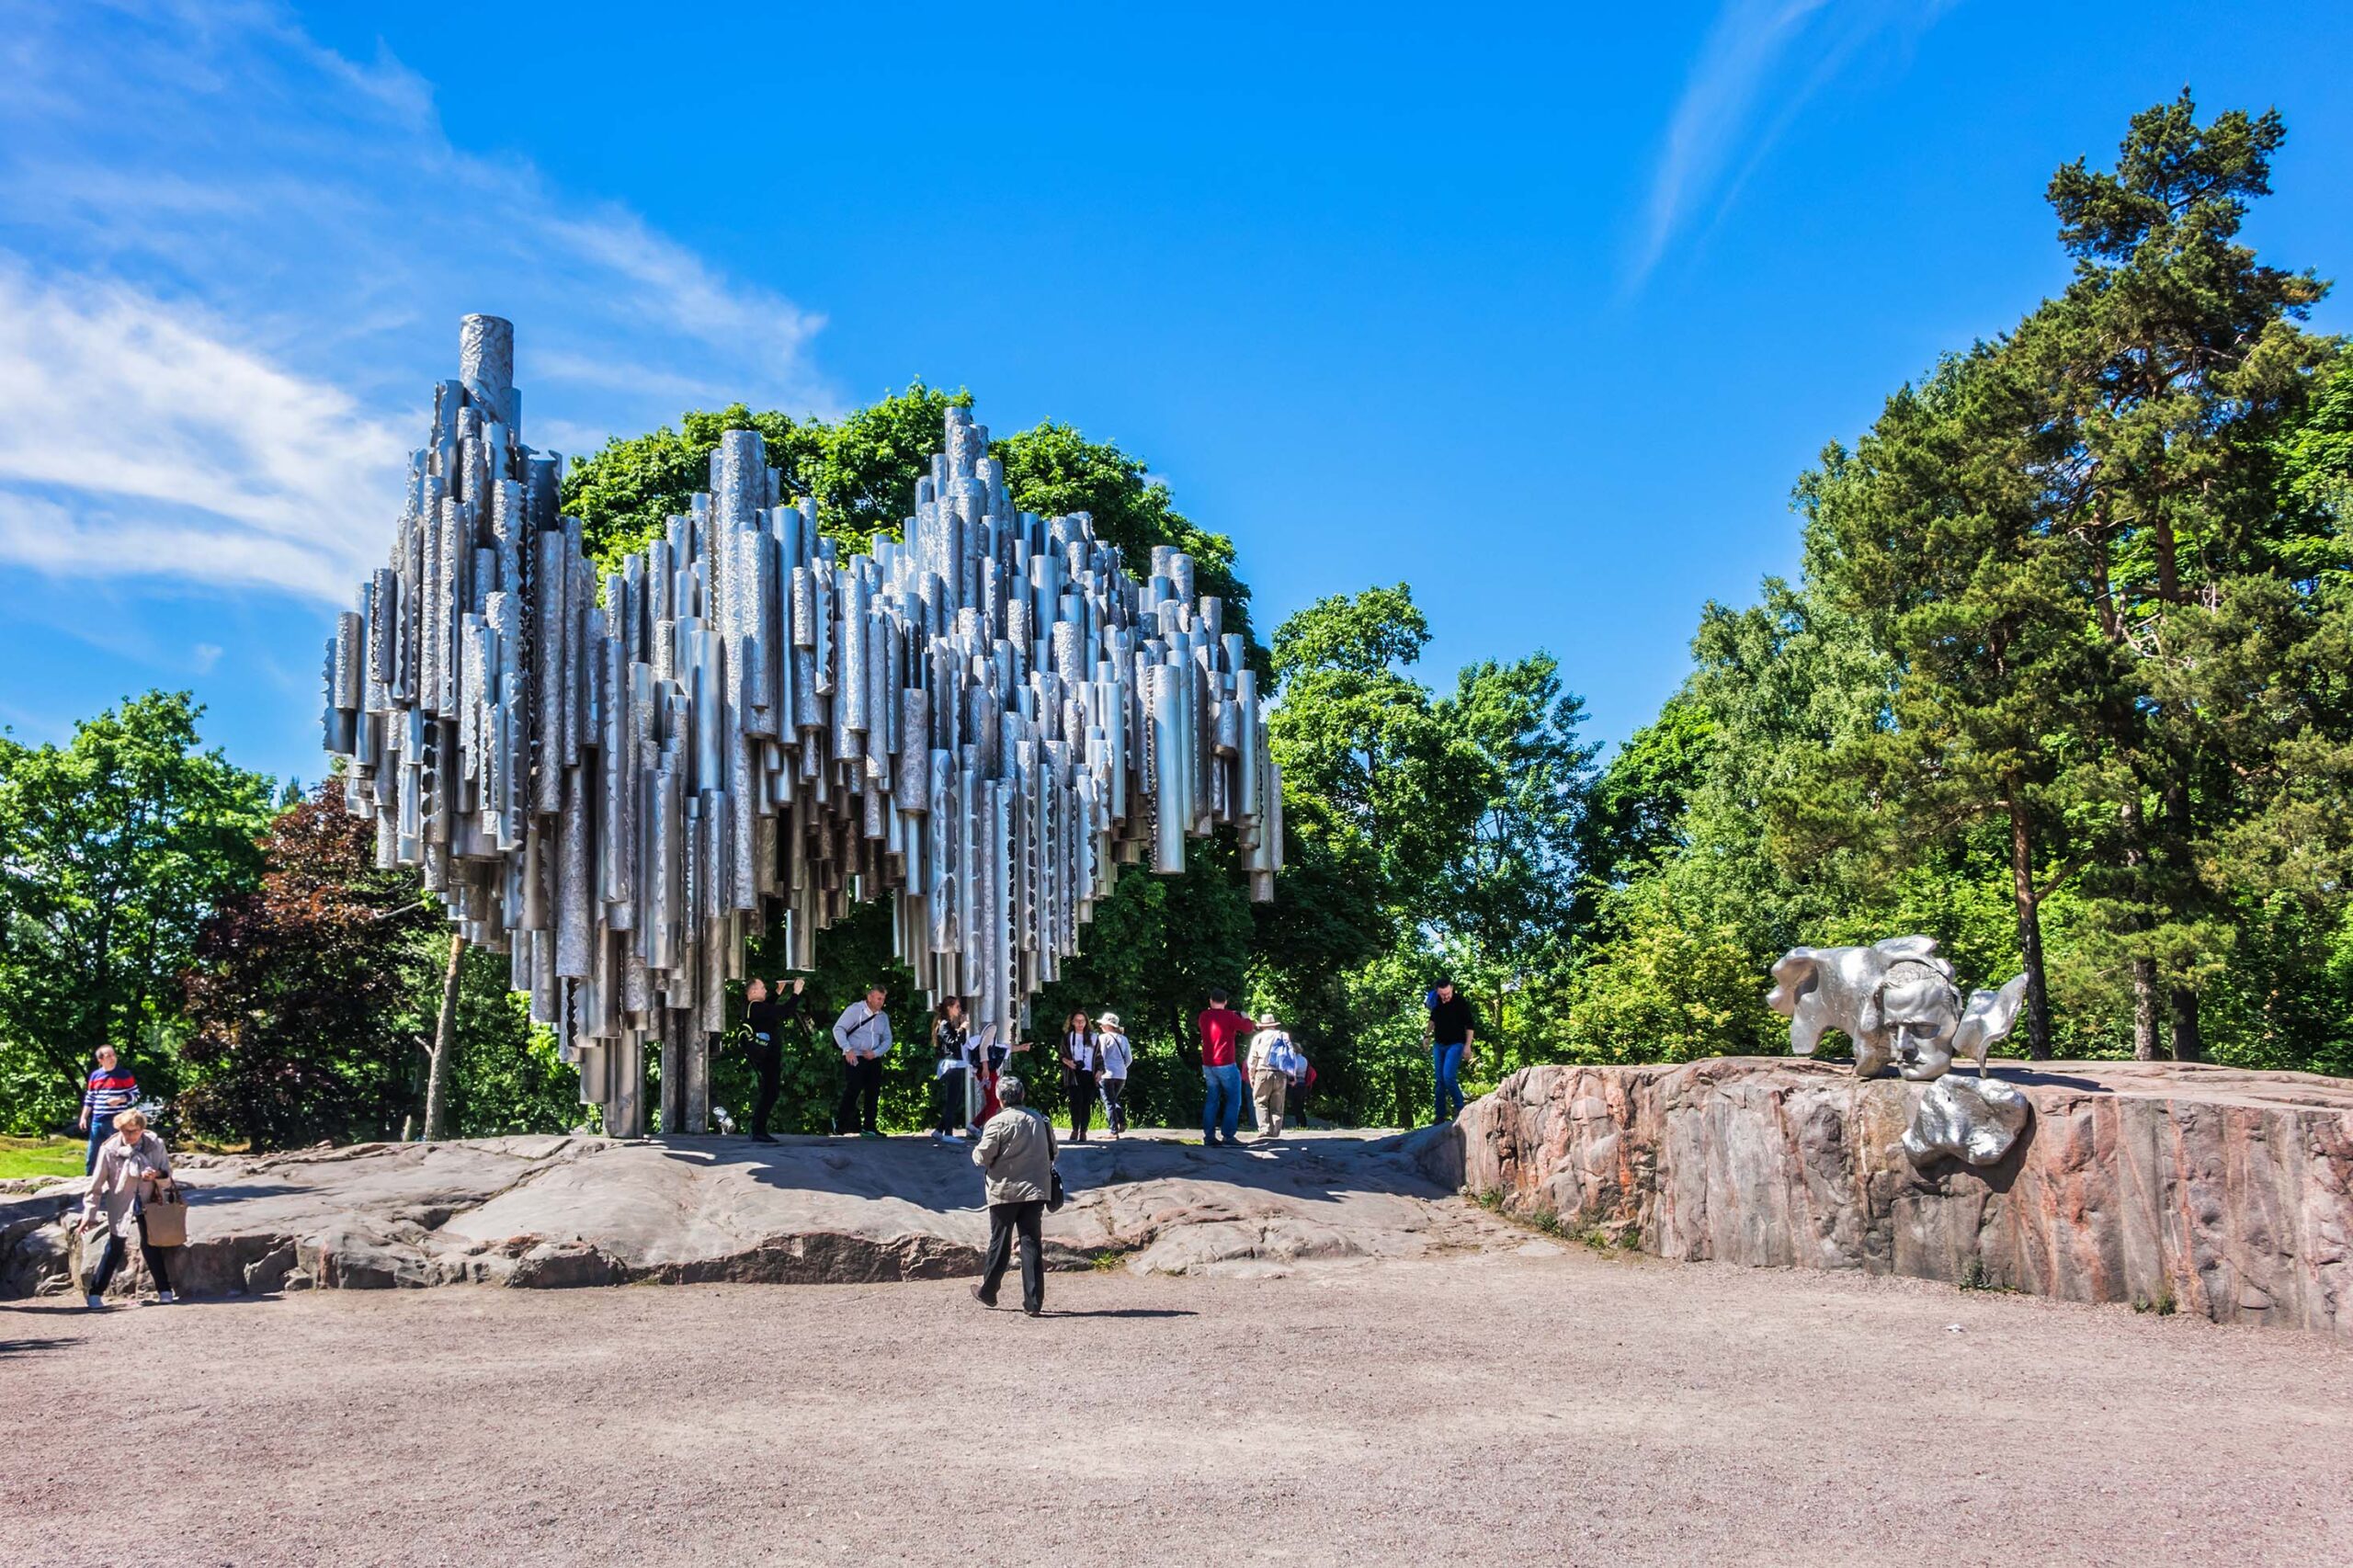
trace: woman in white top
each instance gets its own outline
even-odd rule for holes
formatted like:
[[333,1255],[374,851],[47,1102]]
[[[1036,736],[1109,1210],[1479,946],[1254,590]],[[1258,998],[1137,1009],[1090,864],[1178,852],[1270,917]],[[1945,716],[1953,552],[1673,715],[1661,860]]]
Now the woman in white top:
[[1096,1103],[1099,1056],[1096,1037],[1086,1013],[1074,1010],[1066,1019],[1061,1049],[1063,1082],[1068,1102],[1073,1142],[1085,1142]]
[[[143,1113],[132,1108],[116,1115],[113,1133],[101,1144],[80,1213],[86,1244],[88,1228],[103,1210],[108,1221],[108,1240],[87,1288],[86,1305],[93,1311],[104,1307],[103,1295],[125,1256],[130,1223],[138,1204],[171,1177],[171,1165],[162,1140],[148,1130]],[[166,1249],[148,1244],[143,1223],[141,1232],[141,1252],[163,1305],[175,1302]]]
[[1123,1099],[1134,1052],[1117,1013],[1106,1011],[1097,1019],[1097,1042],[1099,1055],[1098,1085],[1106,1108],[1109,1131],[1115,1139],[1124,1133],[1128,1127]]

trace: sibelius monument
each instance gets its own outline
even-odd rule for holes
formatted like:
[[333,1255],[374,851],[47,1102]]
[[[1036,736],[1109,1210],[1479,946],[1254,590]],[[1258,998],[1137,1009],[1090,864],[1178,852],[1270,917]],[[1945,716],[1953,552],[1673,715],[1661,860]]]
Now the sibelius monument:
[[347,809],[375,821],[377,863],[418,866],[470,942],[506,953],[536,1021],[553,1025],[611,1134],[646,1132],[646,1051],[662,1053],[660,1127],[699,1133],[709,1119],[709,1054],[749,938],[780,922],[791,968],[813,967],[815,935],[858,903],[889,900],[896,951],[931,998],[965,997],[975,1028],[1008,1038],[1127,863],[1181,872],[1188,841],[1232,824],[1257,900],[1270,899],[1281,858],[1281,796],[1256,682],[1216,597],[1196,597],[1191,559],[1158,546],[1141,582],[1082,514],[1046,519],[1013,507],[985,429],[954,408],[903,532],[847,557],[819,529],[813,499],[788,504],[756,431],[726,431],[710,460],[710,490],[619,570],[599,576],[560,505],[561,460],[524,446],[509,322],[475,314],[460,324],[460,378],[438,385],[429,442],[415,453],[390,559],[337,621],[326,655],[325,748],[344,760]]

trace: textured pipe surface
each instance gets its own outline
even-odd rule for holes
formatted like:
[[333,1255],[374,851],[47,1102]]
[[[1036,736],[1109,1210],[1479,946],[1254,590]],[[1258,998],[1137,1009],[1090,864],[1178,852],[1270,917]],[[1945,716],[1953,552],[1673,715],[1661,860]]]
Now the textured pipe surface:
[[897,540],[846,558],[806,500],[788,506],[756,431],[726,431],[687,514],[600,583],[559,502],[560,461],[523,446],[509,324],[472,315],[460,324],[460,377],[437,386],[427,444],[416,452],[388,560],[337,623],[324,660],[327,747],[345,758],[351,810],[375,818],[380,862],[420,866],[472,942],[510,954],[511,983],[553,1024],[612,1134],[647,1132],[645,1050],[664,1054],[659,1111],[665,1131],[702,1131],[709,1101],[709,1052],[746,933],[781,927],[792,968],[813,966],[815,933],[859,902],[891,899],[897,950],[930,999],[961,996],[975,1027],[1013,1039],[1034,992],[1054,979],[1122,863],[1181,871],[1187,841],[1227,824],[1237,833],[1254,898],[1269,898],[1281,860],[1281,803],[1254,677],[1215,598],[1195,599],[1193,561],[1160,546],[1140,583],[1084,513],[1047,520],[1014,507],[985,429],[954,408]]

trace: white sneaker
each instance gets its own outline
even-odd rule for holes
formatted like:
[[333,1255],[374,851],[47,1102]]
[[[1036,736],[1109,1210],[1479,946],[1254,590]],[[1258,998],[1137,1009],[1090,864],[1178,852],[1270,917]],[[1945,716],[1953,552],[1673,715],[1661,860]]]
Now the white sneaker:
[[164,1290],[159,1291],[157,1300],[159,1304],[176,1304],[177,1300],[176,1292],[170,1290]]
[[96,1311],[104,1309],[105,1303],[101,1296],[96,1293],[87,1293],[85,1297],[85,1305],[88,1310]]

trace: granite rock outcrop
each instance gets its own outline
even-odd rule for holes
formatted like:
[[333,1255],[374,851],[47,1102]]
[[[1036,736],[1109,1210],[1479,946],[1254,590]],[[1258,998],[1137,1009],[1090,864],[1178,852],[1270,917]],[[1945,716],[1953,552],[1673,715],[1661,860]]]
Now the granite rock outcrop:
[[1435,1179],[1500,1197],[1506,1210],[1675,1259],[1889,1273],[2091,1302],[2120,1302],[2353,1336],[2353,1083],[2322,1076],[2166,1062],[1998,1063],[1995,1080],[2018,1090],[2032,1113],[2007,1152],[1982,1169],[1948,1157],[1915,1164],[1902,1142],[1930,1084],[1855,1079],[1844,1066],[1783,1058],[1722,1058],[1684,1064],[1526,1068],[1467,1109],[1455,1127],[1415,1135],[1408,1143]]
[[[177,1163],[190,1198],[188,1243],[174,1265],[175,1282],[191,1295],[474,1284],[560,1288],[641,1282],[857,1283],[979,1273],[988,1234],[980,1178],[966,1152],[904,1137],[874,1143],[790,1137],[769,1146],[725,1137],[635,1141],[547,1136],[324,1148],[261,1157],[186,1158]],[[1526,1238],[1435,1184],[1393,1141],[1317,1135],[1227,1152],[1148,1137],[1065,1148],[1061,1165],[1072,1200],[1045,1224],[1050,1267],[1120,1267],[1164,1273],[1264,1274],[1326,1263],[1515,1244]],[[63,1293],[81,1272],[81,1239],[64,1221],[79,1206],[78,1178],[0,1199],[0,1297]],[[119,1275],[118,1295],[139,1288],[136,1266]]]

